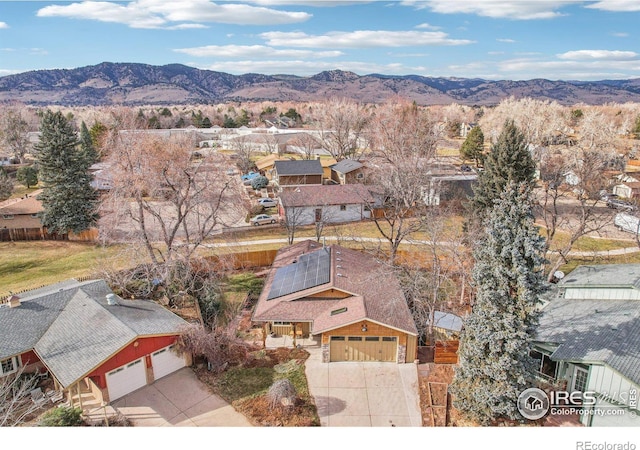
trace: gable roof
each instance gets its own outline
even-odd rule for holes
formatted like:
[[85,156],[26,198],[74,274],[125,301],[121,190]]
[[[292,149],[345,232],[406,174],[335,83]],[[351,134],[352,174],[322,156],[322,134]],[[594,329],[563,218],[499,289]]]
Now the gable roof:
[[280,199],[284,207],[297,207],[327,205],[352,204],[364,204],[372,202],[373,198],[368,187],[361,184],[352,184],[350,185],[331,185],[309,186],[301,186],[294,189],[283,191],[280,195]]
[[[555,360],[606,364],[634,382],[640,384],[640,300],[618,300],[613,292],[609,298],[595,299],[565,298],[556,295],[543,309],[536,335],[536,341],[554,344],[558,347],[550,357]],[[621,288],[637,289],[640,278],[640,264],[620,264],[619,265],[583,266],[577,268],[557,284],[556,293],[563,288],[602,288],[608,286],[617,291]]]
[[113,293],[103,280],[80,282],[73,280],[64,283],[21,294],[21,305],[14,308],[0,308],[0,358],[12,356],[33,350],[61,384],[66,388],[99,366],[132,341],[143,336],[178,334],[185,321],[176,315],[151,301],[117,299],[118,305],[108,305],[105,295]]
[[335,164],[331,166],[332,170],[345,174],[349,173],[362,167],[364,165],[358,161],[349,159],[344,159]]
[[316,160],[304,160],[282,161],[275,161],[274,165],[276,171],[279,176],[302,175],[323,175],[322,166],[320,160],[314,159]]
[[[361,320],[367,319],[417,336],[417,329],[408,308],[403,292],[395,275],[373,257],[358,251],[335,245],[325,247],[313,241],[307,240],[282,249],[277,254],[255,308],[252,319],[257,321],[281,320],[286,321],[312,321],[312,334],[316,334]],[[283,269],[293,271],[292,266],[299,264],[299,260],[306,257],[320,259],[329,259],[329,276],[316,281],[299,290],[280,291],[278,285],[274,285],[277,273]],[[312,297],[321,292],[323,297]],[[335,292],[335,297],[330,297],[331,292]],[[342,313],[334,312],[346,308]]]
[[35,214],[43,211],[42,202],[35,197],[41,191],[37,191],[25,198],[11,199],[0,203],[0,215],[16,215]]

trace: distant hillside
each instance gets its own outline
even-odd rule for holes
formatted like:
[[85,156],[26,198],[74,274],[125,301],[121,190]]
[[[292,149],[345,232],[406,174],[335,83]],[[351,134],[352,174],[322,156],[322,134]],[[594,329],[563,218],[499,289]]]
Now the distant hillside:
[[310,77],[279,75],[246,74],[237,76],[225,73],[198,69],[178,64],[156,66],[134,63],[106,63],[66,70],[41,70],[0,77],[0,101],[15,101],[36,105],[132,105],[155,104],[186,104],[234,101],[310,101],[336,97],[345,97],[368,103],[382,102],[390,97],[399,96],[412,100],[421,105],[431,105],[456,103],[468,105],[495,105],[508,96],[553,100],[566,105],[581,103],[591,104],[640,102],[640,79],[626,80],[607,80],[591,82],[573,81],[553,81],[542,79],[522,81],[422,77],[417,75],[395,76],[376,74],[361,76],[354,73],[337,70],[323,72]]

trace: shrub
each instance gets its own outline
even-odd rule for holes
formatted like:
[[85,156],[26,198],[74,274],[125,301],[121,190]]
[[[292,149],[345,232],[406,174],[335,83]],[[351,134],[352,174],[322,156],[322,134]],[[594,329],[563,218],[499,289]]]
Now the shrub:
[[264,188],[268,185],[269,181],[265,176],[260,176],[255,177],[252,181],[251,185],[254,190],[258,190]]
[[82,410],[83,409],[63,406],[51,410],[44,414],[39,423],[39,426],[48,427],[59,427],[80,426],[85,424],[82,418],[81,419]]

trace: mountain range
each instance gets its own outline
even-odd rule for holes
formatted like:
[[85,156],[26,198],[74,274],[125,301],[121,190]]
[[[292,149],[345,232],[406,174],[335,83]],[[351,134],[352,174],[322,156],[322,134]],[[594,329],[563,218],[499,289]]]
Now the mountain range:
[[38,70],[0,77],[0,102],[17,102],[33,105],[65,105],[69,106],[98,105],[161,105],[219,103],[234,101],[314,101],[335,97],[351,98],[364,103],[380,103],[391,97],[400,97],[414,101],[420,105],[441,105],[455,103],[466,105],[491,106],[510,96],[518,98],[529,97],[542,100],[552,100],[564,105],[640,102],[640,79],[589,81],[556,81],[537,79],[522,81],[471,79],[448,77],[426,77],[415,75],[398,76],[375,74],[361,76],[351,72],[337,70],[327,71],[311,76],[245,74],[238,75],[199,69],[179,64],[158,66],[135,63],[104,63],[72,69]]

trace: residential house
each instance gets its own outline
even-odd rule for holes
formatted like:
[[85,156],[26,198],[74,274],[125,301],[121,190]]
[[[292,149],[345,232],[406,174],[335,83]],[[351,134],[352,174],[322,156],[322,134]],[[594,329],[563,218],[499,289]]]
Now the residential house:
[[464,122],[460,124],[460,137],[465,138],[467,137],[469,133],[477,124],[475,123],[466,123]]
[[441,311],[434,311],[433,315],[434,347],[434,362],[438,364],[456,364],[458,360],[459,339],[463,326],[462,318],[455,314]]
[[365,172],[363,169],[363,164],[359,161],[349,159],[345,159],[331,166],[331,179],[334,183],[344,185],[344,184],[363,183],[365,180]]
[[580,421],[586,426],[640,426],[640,408],[637,403],[640,390],[640,264],[614,264],[606,265],[580,266],[559,281],[551,292],[550,298],[543,307],[532,354],[538,360],[540,376],[571,392],[593,392],[597,399],[597,405],[583,405],[584,408],[614,411],[602,415],[598,413],[581,415]]
[[12,162],[13,158],[8,154],[2,153],[0,153],[0,166],[4,166],[12,164]]
[[322,185],[323,170],[321,162],[317,159],[313,160],[300,160],[276,161],[274,164],[273,181],[281,188],[292,187],[307,185]]
[[42,203],[37,199],[37,195],[42,191],[39,190],[24,197],[6,200],[0,203],[0,229],[42,229],[42,224],[38,214],[43,211]]
[[624,182],[614,186],[612,190],[613,194],[615,194],[622,198],[634,199],[640,197],[640,182]]
[[429,169],[425,172],[425,181],[429,184],[425,184],[423,196],[425,203],[430,206],[437,206],[443,203],[458,200],[464,200],[473,195],[473,186],[477,181],[477,173],[463,172],[458,168],[450,164],[434,164],[430,165]]
[[363,185],[324,185],[320,186],[300,186],[294,189],[284,190],[280,195],[280,213],[288,221],[297,225],[307,225],[320,222],[325,223],[341,223],[357,221],[370,218],[371,214],[369,207],[373,204],[374,199],[367,186]]
[[320,160],[323,170],[323,184],[333,184],[332,179],[331,181],[332,175],[332,171],[331,167],[338,162],[331,156],[327,157],[316,157]]
[[186,321],[154,302],[145,300],[125,300],[115,295],[103,280],[79,281],[69,280],[64,282],[9,297],[9,302],[0,306],[0,345],[1,377],[16,372],[23,365],[26,372],[48,372],[53,379],[57,390],[65,392],[68,399],[88,390],[98,401],[111,402],[191,363],[191,356],[174,352],[177,339]]
[[375,361],[405,363],[413,363],[417,356],[417,330],[399,283],[393,272],[373,257],[364,253],[336,245],[325,246],[314,241],[307,240],[279,250],[266,279],[252,316],[253,322],[263,324],[268,332],[278,335],[292,335],[301,338],[312,337],[322,345],[322,362],[353,361]]
[[93,164],[89,169],[89,173],[92,175],[92,179],[90,185],[100,193],[109,191],[113,186],[113,177],[110,169],[112,165],[102,162]]

